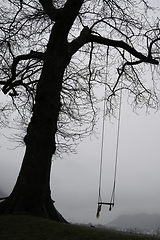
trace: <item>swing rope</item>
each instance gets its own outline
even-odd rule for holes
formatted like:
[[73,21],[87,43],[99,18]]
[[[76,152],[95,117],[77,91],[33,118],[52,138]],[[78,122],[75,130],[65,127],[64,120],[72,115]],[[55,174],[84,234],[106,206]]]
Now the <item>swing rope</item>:
[[[117,173],[118,155],[119,145],[120,127],[121,110],[122,100],[122,87],[120,90],[120,97],[118,119],[117,140],[116,143],[115,166],[114,171],[113,187],[110,202],[103,202],[102,199],[101,194],[102,176],[103,157],[104,141],[105,123],[106,101],[105,103],[106,95],[106,83],[105,85],[104,92],[103,111],[102,130],[101,146],[100,165],[99,183],[98,202],[97,214],[96,215],[98,219],[99,217],[102,206],[103,205],[109,205],[109,211],[111,211],[114,206],[115,202],[115,195],[116,183]],[[108,45],[107,52],[106,71],[106,78],[107,76],[108,57],[109,55],[109,47]]]
[[99,191],[98,202],[102,202],[101,192],[102,176],[102,172],[103,160],[103,156],[104,140],[105,124],[105,115],[106,105],[105,101],[106,93],[106,86],[105,84],[105,88],[104,92],[105,90],[104,97],[105,95],[104,99],[103,104],[104,102],[103,107],[103,114],[102,127],[102,131],[101,146],[100,161],[100,167],[99,182]]
[[[115,203],[115,192],[116,186],[117,170],[118,159],[119,143],[120,129],[121,117],[122,101],[122,87],[120,90],[120,103],[119,107],[118,122],[117,135],[116,148],[115,163],[114,175],[113,188],[111,196],[110,203],[113,203],[111,202]],[[111,205],[109,210],[111,211]]]
[[[101,212],[102,202],[101,192],[102,178],[102,172],[103,160],[103,156],[104,140],[105,124],[105,119],[106,105],[106,101],[105,103],[107,88],[106,90],[106,85],[105,83],[104,92],[103,109],[103,114],[102,125],[102,129],[101,144],[100,161],[100,168],[99,179],[99,183],[98,200],[98,205],[96,217],[99,218],[100,210]],[[109,50],[109,46],[107,47],[107,51],[106,68],[106,79],[107,81],[108,68],[108,64]]]

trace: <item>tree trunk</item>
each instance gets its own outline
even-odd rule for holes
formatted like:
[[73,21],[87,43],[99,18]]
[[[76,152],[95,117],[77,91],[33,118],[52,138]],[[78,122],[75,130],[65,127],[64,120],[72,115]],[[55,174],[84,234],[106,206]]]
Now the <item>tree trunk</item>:
[[[47,49],[44,55],[44,64],[41,76],[37,86],[36,98],[32,117],[28,127],[26,136],[24,140],[26,145],[26,150],[19,175],[14,188],[10,196],[0,204],[0,214],[6,213],[6,214],[18,212],[25,212],[33,215],[47,218],[59,221],[66,222],[66,221],[55,208],[50,193],[50,174],[52,157],[56,149],[55,136],[57,129],[57,122],[61,104],[60,101],[60,95],[62,84],[64,71],[70,60],[71,54],[67,40],[69,32],[74,21],[77,16],[83,2],[83,0],[68,0],[66,3],[52,29],[50,37],[48,42]],[[40,2],[44,5],[44,1]]]
[[33,114],[27,130],[27,133],[24,140],[26,145],[26,151],[18,178],[15,186],[10,196],[5,201],[0,204],[0,214],[5,213],[25,212],[37,216],[65,222],[65,220],[58,212],[55,208],[50,193],[50,173],[52,157],[56,149],[55,136],[57,129],[57,121],[61,103],[60,102],[60,93],[62,86],[63,74],[68,62],[67,45],[65,41],[63,42],[56,41],[58,44],[49,44],[44,58],[44,64],[41,76],[37,88],[35,103],[33,110]]

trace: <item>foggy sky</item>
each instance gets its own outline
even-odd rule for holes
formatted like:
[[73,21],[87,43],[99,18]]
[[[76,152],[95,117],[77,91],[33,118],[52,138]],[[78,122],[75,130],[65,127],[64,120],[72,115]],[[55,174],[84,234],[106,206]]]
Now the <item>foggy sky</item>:
[[[55,205],[57,208],[67,220],[72,222],[89,223],[88,222],[105,224],[122,214],[142,213],[146,213],[150,214],[155,213],[160,214],[160,193],[159,189],[160,177],[160,111],[157,112],[151,111],[150,115],[146,116],[145,110],[139,111],[139,116],[132,112],[132,108],[123,100],[120,132],[117,177],[115,206],[110,213],[107,206],[103,206],[99,219],[96,218],[98,191],[100,159],[101,137],[102,119],[100,118],[97,126],[99,134],[98,137],[87,138],[78,146],[76,155],[64,155],[62,159],[54,160],[52,167],[51,182],[52,196],[55,201]],[[24,148],[20,148],[13,150],[15,144],[9,142],[6,138],[0,135],[0,188],[8,195],[14,186],[19,170],[24,152]],[[105,136],[103,164],[102,192],[102,197],[103,201],[110,201],[111,194],[113,183],[117,126],[117,121],[113,119],[113,123],[107,121],[105,125]],[[159,1],[154,0],[155,4],[160,5]]]
[[[159,122],[160,116],[160,112],[146,116],[143,110],[139,116],[133,113],[131,107],[123,102],[122,109],[119,149],[117,174],[116,193],[115,206],[111,212],[108,211],[108,206],[103,206],[99,220],[95,217],[97,208],[98,190],[101,140],[101,131],[99,134],[99,139],[93,137],[86,139],[78,146],[76,155],[65,156],[61,159],[54,160],[52,167],[51,180],[52,196],[55,201],[55,205],[68,221],[86,223],[90,222],[95,223],[101,223],[105,224],[121,214],[140,213],[160,213],[160,193],[159,189],[160,175],[160,148],[159,144],[160,134],[160,126]],[[18,173],[23,155],[24,149],[20,148],[13,150],[7,150],[7,148],[13,149],[13,144],[9,142],[1,135],[1,150],[0,189],[9,194],[13,187]],[[114,123],[106,122],[105,127],[105,134],[102,181],[102,187],[101,192],[103,201],[110,201],[111,194],[113,183],[115,155],[117,124],[115,120]],[[99,125],[101,128],[101,122]]]

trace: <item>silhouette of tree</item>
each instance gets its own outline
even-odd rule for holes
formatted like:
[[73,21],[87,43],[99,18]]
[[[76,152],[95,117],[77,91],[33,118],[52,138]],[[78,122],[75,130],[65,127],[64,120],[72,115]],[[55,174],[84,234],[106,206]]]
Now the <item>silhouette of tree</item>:
[[[2,92],[7,96],[7,102],[1,103],[1,126],[15,126],[25,131],[24,142],[26,149],[20,172],[13,190],[9,197],[0,204],[0,213],[5,214],[17,212],[24,212],[59,221],[66,221],[56,209],[51,198],[50,183],[50,173],[52,157],[56,152],[63,152],[73,151],[72,144],[81,138],[93,132],[99,110],[99,103],[104,97],[97,91],[97,87],[106,86],[106,116],[114,115],[115,111],[119,104],[119,89],[127,93],[134,107],[158,108],[159,103],[157,85],[159,70],[159,50],[160,30],[158,18],[153,19],[151,13],[154,9],[144,0],[139,1],[121,0],[117,1],[111,0],[36,0],[3,0],[0,11],[1,22],[0,27],[0,50],[1,66],[0,83]],[[151,81],[146,83],[144,75],[147,68]]]

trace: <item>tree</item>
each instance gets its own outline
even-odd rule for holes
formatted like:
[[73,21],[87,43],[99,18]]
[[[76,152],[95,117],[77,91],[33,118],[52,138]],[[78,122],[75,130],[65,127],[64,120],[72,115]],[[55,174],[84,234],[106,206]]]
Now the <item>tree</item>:
[[[159,72],[159,48],[160,32],[158,17],[154,20],[149,17],[152,9],[145,0],[140,1],[88,0],[32,0],[4,0],[0,11],[2,24],[0,26],[1,34],[0,41],[1,55],[1,77],[0,82],[2,92],[10,97],[11,101],[1,105],[1,122],[3,126],[9,124],[15,117],[17,126],[27,127],[24,142],[26,149],[20,172],[13,190],[9,197],[0,204],[0,214],[23,212],[59,221],[66,221],[56,209],[51,198],[50,183],[50,173],[52,158],[57,151],[69,151],[71,140],[75,141],[80,138],[85,136],[93,131],[99,109],[97,104],[105,97],[97,95],[96,88],[105,85],[106,91],[106,115],[112,115],[119,104],[119,89],[128,93],[132,103],[136,107],[158,108],[159,101],[156,82]],[[151,83],[148,85],[143,77],[146,65],[150,70]]]

